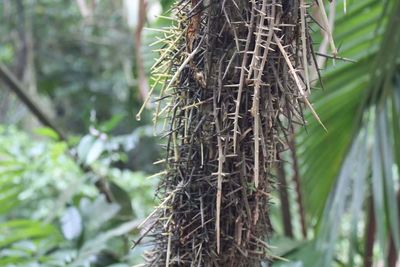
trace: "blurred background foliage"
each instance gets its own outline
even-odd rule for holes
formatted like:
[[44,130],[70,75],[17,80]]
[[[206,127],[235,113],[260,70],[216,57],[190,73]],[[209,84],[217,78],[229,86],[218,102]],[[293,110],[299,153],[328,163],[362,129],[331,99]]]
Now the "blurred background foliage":
[[[151,46],[164,32],[146,29],[161,29],[170,25],[171,20],[156,17],[161,14],[168,14],[173,0],[147,0],[145,29],[141,29],[141,43],[136,42],[135,33],[141,28],[139,0],[0,0],[0,63],[8,67],[32,98],[68,138],[60,141],[52,129],[42,126],[5,83],[0,83],[0,266],[130,266],[144,262],[140,256],[146,246],[132,247],[141,234],[138,225],[150,213],[157,201],[154,195],[157,179],[147,177],[162,171],[153,162],[162,158],[161,140],[153,135],[151,112],[144,112],[140,121],[134,119],[145,97],[139,75],[141,68],[148,76],[156,54]],[[322,73],[324,90],[316,90],[311,97],[317,112],[328,129],[327,134],[309,114],[307,129],[299,129],[290,151],[283,157],[288,164],[276,172],[278,183],[271,211],[274,229],[271,252],[282,260],[276,260],[273,266],[395,266],[400,250],[399,217],[400,119],[400,2],[396,0],[378,0],[352,1],[336,0],[326,4],[340,56],[352,61],[317,57],[324,67]],[[314,33],[314,45],[320,54],[328,54],[324,32]],[[314,19],[318,21],[318,12],[313,12]],[[315,83],[316,89],[322,89],[322,84]],[[137,50],[141,60],[137,61]]]
[[[138,85],[135,45],[140,45],[144,66],[147,73],[156,55],[149,46],[158,32],[142,31],[142,45],[135,42],[134,36],[138,22],[139,7],[137,1],[123,1],[5,0],[0,2],[0,61],[9,68],[35,102],[69,139],[61,142],[53,130],[42,126],[24,105],[5,84],[1,84],[0,101],[0,266],[129,266],[141,262],[142,249],[131,250],[134,241],[140,234],[137,226],[155,205],[154,191],[157,180],[145,178],[158,170],[152,163],[160,158],[160,140],[154,136],[149,114],[145,114],[140,122],[133,119],[143,101]],[[157,15],[167,12],[172,1],[147,1],[146,27],[168,26],[169,21],[157,19]]]

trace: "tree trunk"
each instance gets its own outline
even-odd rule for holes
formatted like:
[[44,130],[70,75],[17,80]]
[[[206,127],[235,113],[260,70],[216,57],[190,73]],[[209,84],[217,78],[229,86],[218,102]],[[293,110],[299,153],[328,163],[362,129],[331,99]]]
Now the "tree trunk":
[[273,180],[270,174],[281,151],[288,148],[287,137],[291,135],[294,124],[303,124],[302,103],[312,108],[305,96],[309,91],[308,71],[312,44],[308,31],[304,3],[300,0],[285,1],[279,0],[251,0],[210,1],[192,0],[181,1],[177,9],[178,23],[166,34],[165,45],[155,69],[154,78],[163,85],[160,99],[169,99],[169,105],[161,111],[157,109],[156,118],[165,114],[170,123],[167,146],[166,173],[160,186],[161,204],[151,218],[154,249],[147,254],[148,263],[159,266],[260,266],[261,262],[271,260],[267,242],[271,227],[269,219],[269,203]]

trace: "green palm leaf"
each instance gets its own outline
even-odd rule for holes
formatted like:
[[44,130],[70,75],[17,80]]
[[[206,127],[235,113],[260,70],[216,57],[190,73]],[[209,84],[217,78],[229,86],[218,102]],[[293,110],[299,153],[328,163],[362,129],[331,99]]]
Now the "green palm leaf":
[[[355,64],[344,62],[328,65],[323,76],[325,91],[314,95],[314,105],[321,119],[328,129],[328,134],[324,132],[310,116],[308,130],[300,132],[297,137],[298,153],[305,203],[309,219],[314,222],[315,248],[320,251],[324,261],[312,266],[331,266],[333,259],[345,262],[347,267],[355,264],[353,257],[356,252],[361,256],[363,252],[357,247],[357,242],[363,238],[358,229],[364,227],[365,199],[371,194],[375,210],[375,219],[377,223],[377,238],[380,250],[378,259],[385,260],[389,246],[389,234],[393,237],[394,244],[397,252],[400,244],[398,204],[396,197],[398,185],[398,175],[393,172],[399,169],[400,156],[399,135],[399,87],[395,79],[400,61],[400,31],[399,27],[400,1],[361,1],[349,6],[349,14],[343,14],[339,8],[335,31],[336,41],[343,44],[340,55],[344,57],[358,60]],[[344,234],[348,234],[350,242],[346,255],[338,255],[337,240]],[[343,230],[344,221],[348,224]],[[341,0],[338,5],[341,8]]]

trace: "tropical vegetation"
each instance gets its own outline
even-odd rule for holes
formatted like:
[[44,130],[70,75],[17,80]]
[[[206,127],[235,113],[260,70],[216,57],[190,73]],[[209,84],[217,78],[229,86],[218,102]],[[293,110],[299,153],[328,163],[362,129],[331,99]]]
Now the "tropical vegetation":
[[[152,248],[145,227],[138,227],[160,202],[155,193],[164,170],[160,164],[152,164],[163,158],[164,140],[152,134],[165,126],[160,120],[154,125],[151,114],[158,104],[148,101],[138,122],[135,117],[146,98],[147,91],[141,75],[146,74],[149,89],[158,94],[162,88],[151,76],[150,69],[161,46],[160,40],[173,21],[170,8],[174,1],[107,1],[85,0],[70,1],[54,0],[2,0],[0,4],[0,65],[0,266],[130,266],[144,263],[143,252]],[[262,262],[263,266],[396,266],[400,249],[400,68],[400,2],[396,0],[349,0],[315,1],[304,1],[311,7],[310,18],[314,51],[322,68],[320,82],[317,73],[310,73],[311,87],[310,101],[327,132],[309,109],[305,108],[306,127],[296,127],[296,134],[290,139],[288,151],[282,154],[282,164],[273,170],[274,189],[271,193],[270,210],[272,232],[266,240],[272,262]],[[338,54],[334,55],[329,45],[329,37],[318,14],[317,3],[323,1]],[[36,113],[11,87],[4,74],[9,74],[37,108]],[[147,19],[140,18],[140,4],[146,2]],[[52,123],[46,124],[37,114],[42,114]]]

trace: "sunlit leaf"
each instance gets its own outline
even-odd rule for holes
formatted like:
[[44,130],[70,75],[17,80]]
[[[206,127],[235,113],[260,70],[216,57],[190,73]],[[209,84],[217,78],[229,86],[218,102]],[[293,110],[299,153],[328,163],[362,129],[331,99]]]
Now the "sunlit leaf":
[[61,218],[61,227],[64,237],[68,240],[72,240],[78,238],[81,234],[83,230],[82,219],[80,214],[77,208],[73,207],[68,207],[64,213]]
[[86,156],[86,161],[84,162],[88,165],[89,165],[96,161],[103,152],[104,150],[104,146],[105,144],[103,140],[99,139],[97,139],[93,144],[89,150]]
[[51,128],[45,127],[40,127],[42,128],[37,128],[35,129],[35,133],[41,136],[48,137],[54,140],[57,140],[59,137],[57,133],[53,130]]

